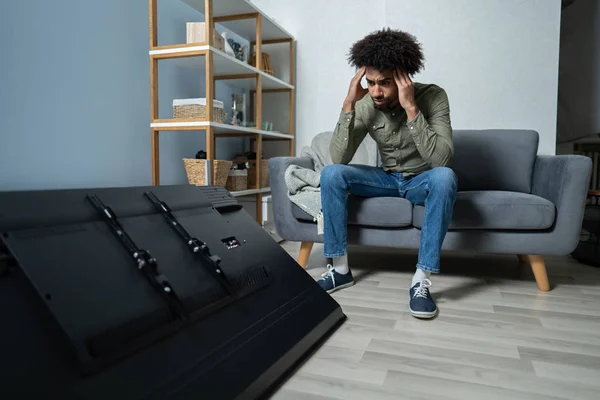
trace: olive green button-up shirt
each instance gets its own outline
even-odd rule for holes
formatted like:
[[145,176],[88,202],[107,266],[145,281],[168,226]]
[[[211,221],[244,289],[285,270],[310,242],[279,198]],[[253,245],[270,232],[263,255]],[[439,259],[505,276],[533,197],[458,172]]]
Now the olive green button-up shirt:
[[394,110],[377,110],[369,93],[356,103],[353,111],[347,113],[342,110],[330,143],[330,151],[333,163],[348,164],[368,132],[378,145],[382,161],[382,166],[385,170],[402,172],[404,176],[412,176],[437,166],[450,166],[454,150],[448,98],[446,92],[435,84],[423,84],[414,82],[416,104],[419,112],[413,120],[408,121],[406,113],[399,104]]

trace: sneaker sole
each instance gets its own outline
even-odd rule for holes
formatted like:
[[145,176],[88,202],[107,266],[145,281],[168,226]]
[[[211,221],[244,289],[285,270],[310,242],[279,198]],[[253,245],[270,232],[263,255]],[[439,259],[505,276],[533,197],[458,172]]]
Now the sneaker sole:
[[353,286],[356,283],[353,281],[346,284],[341,285],[327,291],[327,293],[331,294],[332,293],[338,290]]
[[435,317],[435,316],[437,313],[437,308],[435,311],[431,312],[420,312],[412,310],[409,306],[409,310],[412,315],[417,318],[424,319],[429,319]]

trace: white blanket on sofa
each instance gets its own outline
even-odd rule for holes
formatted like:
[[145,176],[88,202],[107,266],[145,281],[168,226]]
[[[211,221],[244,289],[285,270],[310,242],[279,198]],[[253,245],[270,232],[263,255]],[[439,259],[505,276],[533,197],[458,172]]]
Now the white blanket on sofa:
[[[332,164],[329,148],[332,132],[322,132],[314,137],[310,146],[305,146],[302,150],[300,157],[305,157],[309,158],[313,161],[314,169],[305,168],[297,165],[290,165],[285,172],[285,180],[288,190],[288,198],[299,207],[313,217],[313,221],[317,222],[318,235],[323,233],[323,218],[321,205],[320,186],[320,177],[322,169],[327,165]],[[357,163],[355,164],[377,165],[377,148],[373,139],[368,134],[350,163]]]

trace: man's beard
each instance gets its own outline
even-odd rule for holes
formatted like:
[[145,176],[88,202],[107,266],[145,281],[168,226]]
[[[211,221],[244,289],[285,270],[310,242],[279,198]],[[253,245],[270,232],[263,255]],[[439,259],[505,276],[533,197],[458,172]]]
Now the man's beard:
[[[394,100],[390,97],[384,97],[380,98],[372,98],[374,103],[375,108],[384,110],[387,109],[391,109],[394,105]],[[376,101],[383,101],[383,103],[381,104],[377,104]]]

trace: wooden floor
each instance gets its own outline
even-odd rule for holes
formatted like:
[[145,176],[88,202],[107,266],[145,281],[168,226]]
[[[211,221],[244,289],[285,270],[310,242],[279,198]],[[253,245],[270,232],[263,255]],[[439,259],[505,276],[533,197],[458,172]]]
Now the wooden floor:
[[[461,254],[443,254],[442,274],[433,276],[431,292],[438,304],[439,316],[430,321],[417,320],[407,312],[408,290],[416,261],[416,252],[403,252],[377,249],[351,248],[349,258],[356,285],[333,294],[349,318],[328,341],[277,390],[272,399],[428,399],[600,399],[600,269],[580,264],[569,257],[546,258],[552,290],[546,293],[538,291],[530,268],[519,264],[516,256],[473,256]],[[323,272],[322,246],[315,244],[306,271],[316,278]],[[281,245],[296,258],[299,250],[299,243],[285,243]]]

